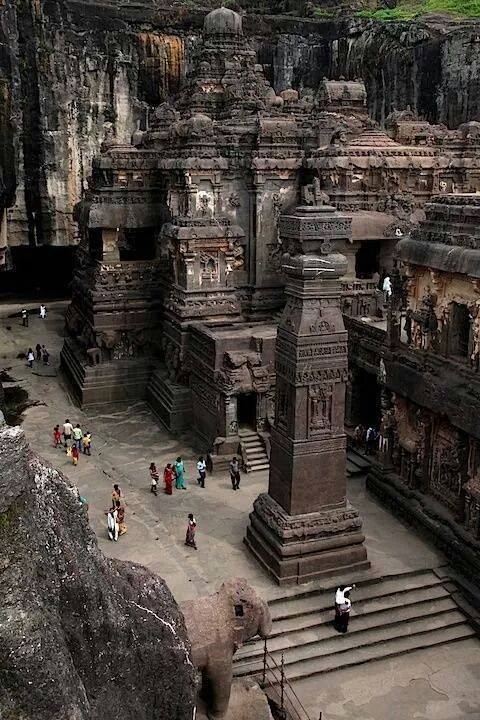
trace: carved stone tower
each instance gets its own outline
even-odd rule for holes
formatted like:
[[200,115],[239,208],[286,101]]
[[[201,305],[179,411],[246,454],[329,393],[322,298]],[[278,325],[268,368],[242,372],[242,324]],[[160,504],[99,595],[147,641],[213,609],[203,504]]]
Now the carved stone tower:
[[276,399],[275,424],[272,430],[269,491],[256,498],[245,542],[280,585],[306,582],[325,574],[368,567],[361,519],[346,497],[346,440],[344,430],[345,385],[347,377],[347,338],[340,306],[340,277],[346,272],[346,258],[339,251],[351,235],[351,220],[328,206],[301,207],[280,219],[280,234],[285,252],[283,270],[287,279],[286,291],[287,301],[278,330],[276,345]]

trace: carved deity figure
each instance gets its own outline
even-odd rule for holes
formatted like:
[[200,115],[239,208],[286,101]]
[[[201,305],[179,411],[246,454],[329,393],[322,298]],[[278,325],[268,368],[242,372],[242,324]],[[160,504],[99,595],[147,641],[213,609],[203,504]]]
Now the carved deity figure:
[[311,184],[306,185],[301,188],[301,197],[303,205],[311,205],[315,206],[328,204],[329,200],[329,196],[321,190],[320,183],[320,179],[316,176]]
[[309,389],[310,411],[310,431],[314,432],[324,430],[330,428],[331,422],[331,399],[332,395],[331,388],[325,388],[321,386],[311,386]]

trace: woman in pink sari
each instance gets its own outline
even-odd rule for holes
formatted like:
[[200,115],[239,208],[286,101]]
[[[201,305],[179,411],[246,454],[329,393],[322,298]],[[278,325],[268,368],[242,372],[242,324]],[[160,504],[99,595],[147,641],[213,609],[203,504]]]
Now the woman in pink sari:
[[197,551],[197,547],[195,537],[197,525],[196,520],[191,512],[188,516],[188,521],[186,535],[185,545],[192,547]]
[[170,463],[168,463],[164,471],[165,493],[168,495],[172,495],[173,489],[174,476],[174,472]]

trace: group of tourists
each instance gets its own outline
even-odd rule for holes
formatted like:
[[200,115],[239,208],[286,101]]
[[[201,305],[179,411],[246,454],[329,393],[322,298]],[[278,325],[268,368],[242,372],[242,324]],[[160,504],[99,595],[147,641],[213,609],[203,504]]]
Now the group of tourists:
[[59,448],[63,448],[68,456],[71,457],[73,465],[76,466],[78,462],[81,453],[90,456],[91,452],[92,435],[89,431],[84,432],[79,423],[74,425],[66,418],[61,431],[59,425],[56,425],[53,430],[53,439],[54,447]]
[[[50,354],[45,345],[45,344],[36,343],[35,350],[30,346],[25,354],[27,361],[27,365],[32,370],[34,362],[41,363],[42,361],[45,366],[49,365]],[[23,327],[29,327],[29,314],[26,309],[22,309],[21,314]],[[45,305],[41,303],[39,311],[39,316],[41,319],[45,319],[47,313]]]
[[[178,490],[186,490],[187,488],[185,473],[185,465],[181,455],[172,463],[167,463],[164,469],[163,473],[164,493],[172,496],[174,488]],[[211,472],[213,471],[213,464],[210,457],[200,456],[196,464],[198,473],[197,484],[200,488],[205,488],[207,469]],[[158,486],[160,478],[155,462],[152,462],[149,467],[150,481],[150,490],[154,495],[158,496]]]
[[364,451],[366,455],[376,455],[379,446],[380,436],[377,428],[373,425],[366,428],[361,424],[356,426],[354,433],[354,442],[356,447]]
[[[119,537],[127,533],[126,514],[126,503],[124,494],[118,483],[114,483],[111,495],[111,507],[104,513],[107,517],[107,528],[108,536],[111,541],[117,542]],[[187,527],[186,532],[185,545],[193,548],[197,550],[196,538],[197,522],[193,514],[189,512],[187,520]],[[156,474],[155,464],[151,463],[150,470],[151,474]],[[181,458],[178,458],[175,465],[182,464]]]
[[[167,463],[164,469],[163,473],[164,493],[172,496],[174,488],[178,490],[186,490],[187,488],[185,473],[185,465],[181,455],[172,463]],[[196,483],[199,487],[204,488],[206,479],[207,471],[212,472],[214,467],[210,457],[200,456],[196,464],[198,475]],[[230,476],[233,490],[238,490],[240,486],[240,466],[237,458],[233,457],[229,465]],[[150,483],[150,492],[156,496],[158,495],[158,487],[160,480],[159,472],[154,461],[149,465]]]
[[36,344],[35,351],[30,347],[27,352],[26,356],[28,367],[32,369],[35,361],[39,364],[43,359],[43,364],[47,366],[51,363],[49,363],[50,354],[45,345],[38,343]]
[[116,542],[120,536],[125,534],[127,532],[125,503],[125,499],[122,491],[119,485],[115,483],[112,490],[111,497],[111,505],[109,509],[105,514],[107,517],[107,530],[109,539]]
[[[23,308],[21,311],[22,325],[24,327],[29,327],[29,313],[27,309]],[[46,306],[42,302],[39,309],[39,316],[41,319],[45,319],[47,314]]]
[[[180,455],[174,463],[167,463],[164,469],[163,476],[165,494],[169,495],[173,495],[173,487],[179,490],[186,490],[187,488],[185,478],[185,465]],[[152,462],[149,467],[150,479],[150,491],[157,497],[158,493],[159,473],[154,462]]]

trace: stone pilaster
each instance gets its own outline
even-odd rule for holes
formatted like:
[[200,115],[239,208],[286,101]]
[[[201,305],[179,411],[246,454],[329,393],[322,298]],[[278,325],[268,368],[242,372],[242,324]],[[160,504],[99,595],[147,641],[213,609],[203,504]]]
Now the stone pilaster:
[[328,573],[368,567],[361,519],[346,497],[346,443],[344,427],[345,386],[347,378],[347,338],[340,305],[340,278],[346,271],[346,258],[338,250],[350,236],[350,219],[339,214],[329,206],[300,208],[280,220],[280,233],[285,251],[283,270],[287,278],[286,291],[287,301],[278,331],[276,346],[276,399],[275,424],[272,431],[269,490],[255,501],[245,542],[280,584],[304,582]]

